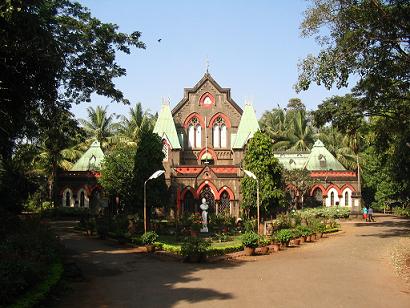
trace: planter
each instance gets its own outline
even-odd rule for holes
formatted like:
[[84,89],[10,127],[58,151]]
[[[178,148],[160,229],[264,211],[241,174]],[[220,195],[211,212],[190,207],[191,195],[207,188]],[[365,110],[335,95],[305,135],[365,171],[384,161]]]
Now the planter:
[[323,237],[323,233],[321,232],[317,233],[316,234],[316,238],[318,239]]
[[190,231],[191,237],[198,237],[199,233],[200,232],[196,230],[192,230]]
[[312,242],[316,240],[316,234],[312,234],[311,236],[311,240]]
[[292,239],[291,241],[291,245],[294,246],[299,246],[300,244],[300,239]]
[[299,238],[300,242],[300,244],[304,243],[305,241],[305,236],[304,238],[303,236]]
[[280,249],[280,244],[274,243],[276,244],[273,244],[271,245],[272,249],[274,252],[278,252]]
[[303,238],[305,238],[305,242],[311,242],[311,235],[306,236]]
[[147,253],[151,253],[155,252],[155,246],[152,244],[148,244],[150,245],[145,245]]
[[268,254],[269,252],[269,247],[268,246],[264,246],[260,248],[260,253],[263,254]]
[[251,256],[255,254],[255,248],[251,247],[246,247],[245,245],[244,250],[244,252],[246,256]]

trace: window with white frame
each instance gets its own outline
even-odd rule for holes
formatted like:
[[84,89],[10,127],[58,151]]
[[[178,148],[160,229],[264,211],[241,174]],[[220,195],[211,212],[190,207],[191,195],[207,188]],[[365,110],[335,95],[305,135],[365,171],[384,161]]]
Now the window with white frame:
[[213,126],[213,147],[216,148],[226,148],[227,146],[227,128],[224,120],[220,115],[215,121],[214,125]]
[[193,117],[190,121],[188,125],[188,147],[193,148],[201,148],[201,139],[202,135],[201,126],[199,121],[197,117]]

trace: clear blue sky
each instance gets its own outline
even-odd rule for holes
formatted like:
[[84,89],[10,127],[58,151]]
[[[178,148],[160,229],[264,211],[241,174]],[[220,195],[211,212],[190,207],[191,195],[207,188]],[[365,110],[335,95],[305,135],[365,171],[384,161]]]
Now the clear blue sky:
[[[209,61],[209,72],[221,86],[230,88],[233,99],[242,107],[246,99],[252,101],[259,117],[265,110],[270,110],[279,104],[284,108],[291,97],[299,97],[311,111],[325,99],[333,95],[347,93],[347,89],[327,91],[324,87],[313,86],[307,91],[296,94],[293,87],[297,80],[297,63],[310,53],[318,53],[319,47],[312,38],[301,38],[299,27],[308,3],[303,0],[279,1],[212,0],[204,1],[177,0],[173,1],[159,0],[145,1],[81,0],[82,4],[90,9],[93,15],[105,22],[116,23],[122,32],[142,31],[141,39],[147,46],[146,50],[134,50],[130,55],[118,54],[118,61],[127,71],[127,75],[116,80],[117,85],[132,103],[141,102],[144,108],[156,113],[160,109],[162,96],[170,99],[171,107],[175,106],[183,96],[183,88],[194,86],[205,72],[207,57]],[[91,103],[74,106],[71,111],[79,118],[85,118],[87,106],[109,105],[109,110],[118,114],[127,114],[129,106],[113,103],[103,97],[93,96]]]

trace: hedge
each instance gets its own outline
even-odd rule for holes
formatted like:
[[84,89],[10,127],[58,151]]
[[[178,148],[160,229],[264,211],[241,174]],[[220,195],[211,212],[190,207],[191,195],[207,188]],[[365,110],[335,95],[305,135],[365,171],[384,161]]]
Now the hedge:
[[47,297],[50,292],[58,283],[61,279],[64,271],[63,266],[59,261],[59,263],[55,263],[50,266],[49,272],[45,280],[42,281],[38,284],[35,287],[25,294],[12,305],[9,307],[15,308],[19,308],[32,307],[37,305]]

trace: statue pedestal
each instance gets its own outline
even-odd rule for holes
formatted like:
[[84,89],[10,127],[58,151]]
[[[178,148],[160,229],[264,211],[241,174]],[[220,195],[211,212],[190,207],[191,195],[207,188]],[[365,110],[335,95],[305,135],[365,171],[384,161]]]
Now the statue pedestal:
[[203,233],[208,233],[208,227],[204,227],[200,229],[200,232]]

